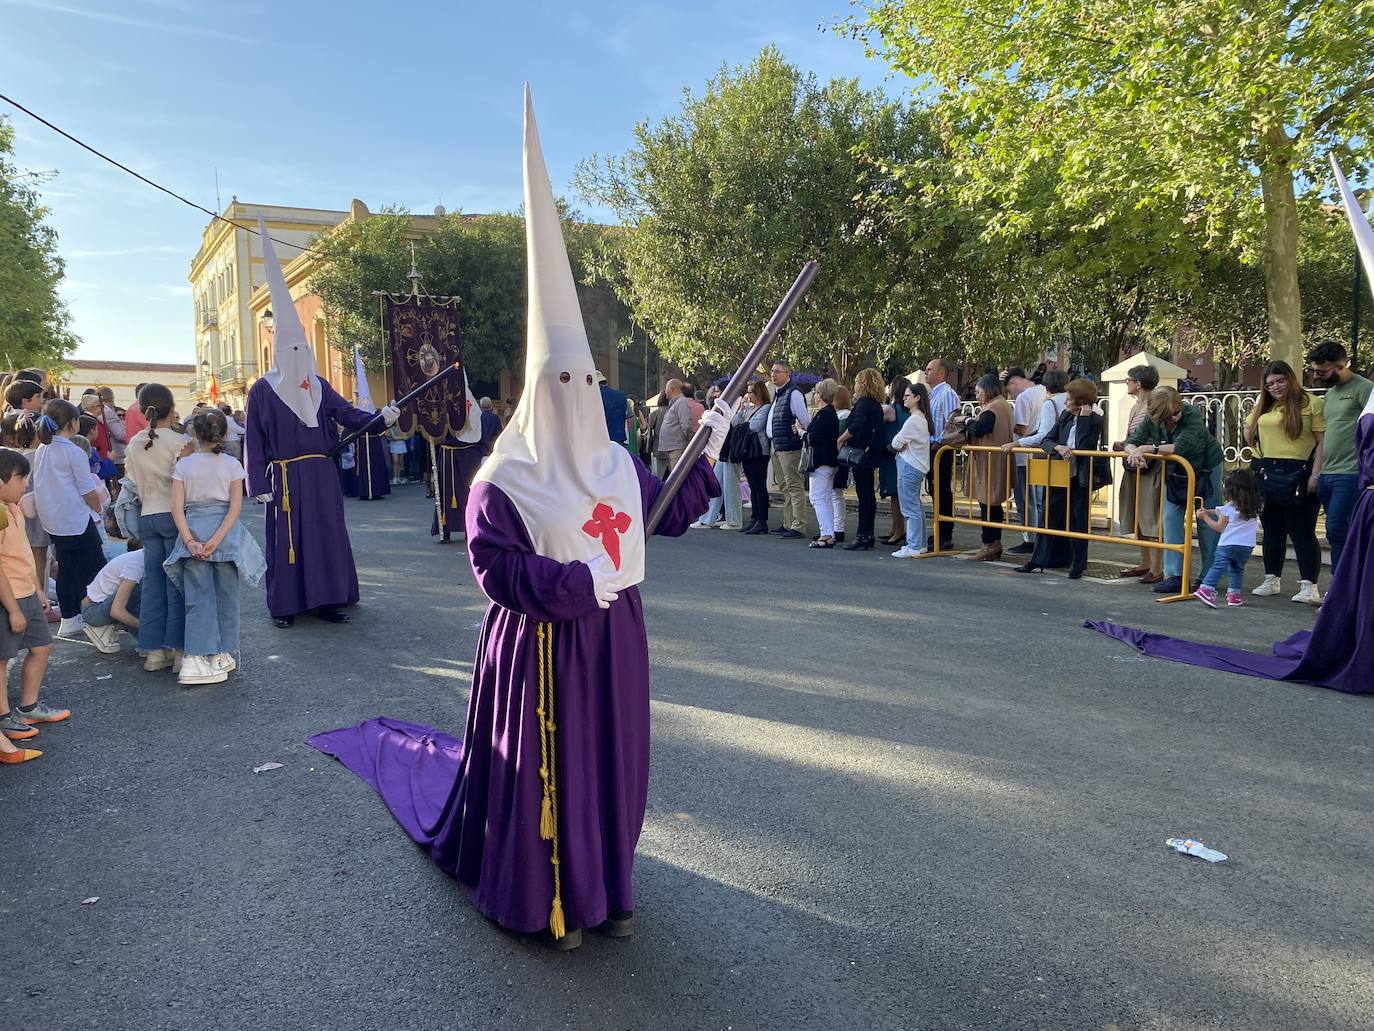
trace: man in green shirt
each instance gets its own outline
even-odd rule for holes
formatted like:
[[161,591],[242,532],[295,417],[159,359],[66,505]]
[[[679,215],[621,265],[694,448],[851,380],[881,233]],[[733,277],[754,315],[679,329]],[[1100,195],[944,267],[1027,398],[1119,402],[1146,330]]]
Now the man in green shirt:
[[1319,500],[1326,513],[1326,534],[1330,548],[1333,574],[1342,552],[1351,515],[1360,491],[1356,445],[1357,422],[1374,388],[1374,384],[1349,370],[1347,353],[1342,345],[1333,341],[1325,341],[1315,346],[1307,355],[1315,386],[1327,388],[1324,398],[1326,429],[1322,466],[1317,486]]

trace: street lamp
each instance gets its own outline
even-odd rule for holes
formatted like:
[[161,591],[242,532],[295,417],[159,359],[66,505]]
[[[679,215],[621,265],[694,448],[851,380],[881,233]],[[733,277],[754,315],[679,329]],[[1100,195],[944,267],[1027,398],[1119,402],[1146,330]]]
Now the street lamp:
[[274,326],[274,315],[272,309],[269,307],[265,309],[261,318],[261,324],[269,334],[273,332]]

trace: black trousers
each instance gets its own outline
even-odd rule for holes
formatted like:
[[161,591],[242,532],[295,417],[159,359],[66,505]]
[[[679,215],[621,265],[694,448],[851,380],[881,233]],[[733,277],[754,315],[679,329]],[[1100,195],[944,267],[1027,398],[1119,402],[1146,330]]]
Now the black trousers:
[[745,459],[741,464],[750,490],[751,512],[752,521],[767,523],[769,516],[769,498],[767,482],[769,462],[769,456]]
[[857,537],[873,537],[876,511],[875,480],[878,471],[876,467],[853,467],[851,473],[857,496],[858,506],[858,518]]
[[[937,489],[936,485],[938,480],[938,506],[940,514],[947,517],[953,515],[954,501],[953,496],[954,454],[952,450],[944,453],[937,461],[934,457],[935,448],[932,448],[931,472],[927,475],[927,488],[933,499],[937,497]],[[941,527],[941,539],[946,542],[952,539],[952,525],[946,524]]]
[[1301,578],[1316,583],[1321,570],[1320,551],[1315,530],[1320,504],[1317,494],[1307,494],[1299,503],[1292,505],[1281,505],[1266,501],[1260,519],[1264,534],[1262,553],[1266,575],[1281,575],[1285,562],[1287,542],[1291,541],[1295,552]]
[[100,536],[93,522],[88,524],[84,533],[71,536],[49,534],[56,552],[58,564],[56,587],[61,615],[67,619],[81,613],[81,601],[89,584],[101,571],[105,563]]
[[[1046,487],[1046,509],[1044,527],[1059,530],[1067,529],[1087,533],[1091,495],[1088,490],[1074,481],[1068,490],[1057,487]],[[1031,562],[1050,568],[1061,568],[1067,564],[1075,571],[1086,568],[1088,541],[1038,534]]]
[[[997,522],[1005,522],[1004,506],[1000,504],[990,506],[980,503],[981,518],[986,521]],[[998,528],[985,526],[981,528],[981,540],[983,544],[1001,543],[1002,531]]]

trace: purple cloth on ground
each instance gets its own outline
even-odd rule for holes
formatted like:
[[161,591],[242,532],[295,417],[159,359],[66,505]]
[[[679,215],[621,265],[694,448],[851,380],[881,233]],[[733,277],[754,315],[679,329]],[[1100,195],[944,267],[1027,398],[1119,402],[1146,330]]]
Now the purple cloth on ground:
[[1349,693],[1374,693],[1374,488],[1374,415],[1363,416],[1358,426],[1362,490],[1351,519],[1346,545],[1312,631],[1300,631],[1275,645],[1269,655],[1223,646],[1187,641],[1122,626],[1106,621],[1087,620],[1084,625],[1128,644],[1144,654],[1208,668],[1271,679],[1309,683]]
[[358,481],[358,497],[363,500],[372,500],[388,496],[391,492],[391,481],[392,465],[386,438],[380,434],[368,433],[359,438],[355,444],[355,470]]
[[436,511],[432,519],[431,536],[440,536],[439,515],[441,509],[444,517],[443,540],[449,540],[454,533],[465,532],[467,506],[473,479],[487,453],[479,441],[469,444],[450,437],[434,447],[438,465],[435,471]]
[[[500,488],[482,482],[472,489],[467,517],[468,549],[477,581],[491,601],[481,627],[463,741],[428,727],[385,718],[313,736],[308,743],[338,759],[376,790],[399,823],[444,871],[455,877],[480,911],[512,931],[533,932],[548,927],[553,890],[550,843],[538,837],[542,792],[535,661],[537,623],[553,623],[558,825],[563,908],[568,929],[596,926],[613,911],[633,909],[632,862],[646,806],[649,750],[649,697],[647,641],[638,589],[629,587],[608,610],[597,607],[589,569],[581,562],[563,563],[536,554],[517,510]],[[680,536],[720,491],[710,466],[702,459],[693,469],[659,527],[659,535]],[[663,485],[636,460],[645,516]]]
[[[307,427],[278,397],[267,379],[259,379],[249,391],[246,410],[245,465],[250,495],[273,494],[273,501],[266,506],[267,603],[272,616],[280,618],[325,605],[351,605],[358,601],[358,582],[345,522],[341,486],[334,462],[324,457],[289,462],[283,486],[281,461],[309,455],[326,456],[340,440],[335,423],[351,430],[365,425],[375,417],[352,407],[324,380],[317,427]],[[289,487],[290,513],[281,511]]]

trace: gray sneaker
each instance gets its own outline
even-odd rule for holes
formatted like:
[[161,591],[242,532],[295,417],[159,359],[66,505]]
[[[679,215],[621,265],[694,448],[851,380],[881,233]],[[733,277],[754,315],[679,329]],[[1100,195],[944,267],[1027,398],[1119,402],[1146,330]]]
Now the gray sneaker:
[[70,710],[53,708],[40,700],[31,711],[14,710],[14,714],[25,723],[30,725],[42,723],[55,723],[67,720],[71,715]]
[[0,734],[11,740],[27,740],[37,735],[38,731],[23,722],[13,710],[0,717]]

